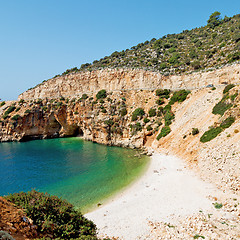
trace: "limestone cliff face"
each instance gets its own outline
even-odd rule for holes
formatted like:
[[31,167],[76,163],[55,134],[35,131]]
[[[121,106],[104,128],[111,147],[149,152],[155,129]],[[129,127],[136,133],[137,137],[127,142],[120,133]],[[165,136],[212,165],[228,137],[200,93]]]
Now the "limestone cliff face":
[[235,64],[230,66],[226,66],[220,69],[203,72],[196,72],[185,75],[178,75],[164,76],[159,73],[136,69],[133,70],[129,69],[112,69],[96,70],[91,72],[87,71],[73,73],[51,79],[21,94],[18,99],[23,99],[28,100],[40,98],[58,98],[62,96],[65,97],[76,97],[80,96],[84,93],[88,94],[95,93],[101,89],[106,89],[107,91],[136,90],[142,89],[151,90],[159,88],[167,88],[172,90],[183,89],[188,89],[190,90],[205,87],[210,84],[217,85],[228,83],[238,83],[240,76],[240,64]]

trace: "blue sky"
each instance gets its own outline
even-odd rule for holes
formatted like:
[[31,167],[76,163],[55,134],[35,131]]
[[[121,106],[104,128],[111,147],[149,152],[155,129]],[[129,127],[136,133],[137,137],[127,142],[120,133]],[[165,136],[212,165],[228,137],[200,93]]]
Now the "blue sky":
[[70,67],[80,67],[82,63],[90,62],[108,55],[115,51],[124,50],[147,40],[160,37],[169,33],[178,33],[183,30],[203,26],[213,11],[220,11],[223,16],[231,16],[239,13],[240,5],[239,0],[225,1],[221,0],[181,1],[174,0],[170,1],[152,0],[145,1],[139,0],[104,0],[100,1],[94,0],[83,1],[77,0],[0,0],[0,27],[1,31],[0,40],[0,67],[1,71],[0,80],[1,84],[0,91],[0,99],[5,100],[15,100],[20,93],[41,82],[63,72]]

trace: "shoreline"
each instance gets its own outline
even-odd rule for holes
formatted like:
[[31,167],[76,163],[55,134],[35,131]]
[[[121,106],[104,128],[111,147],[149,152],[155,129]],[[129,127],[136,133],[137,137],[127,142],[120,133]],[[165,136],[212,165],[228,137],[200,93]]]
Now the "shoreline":
[[213,206],[212,201],[208,199],[210,195],[218,195],[218,190],[212,185],[203,181],[192,171],[186,168],[182,160],[174,156],[167,156],[156,152],[151,158],[148,168],[145,173],[126,189],[115,196],[112,200],[107,202],[94,211],[85,214],[86,217],[95,222],[99,231],[99,237],[118,237],[125,240],[138,239],[145,239],[150,232],[150,223],[163,222],[167,222],[172,224],[177,222],[184,217],[201,212],[217,212]]

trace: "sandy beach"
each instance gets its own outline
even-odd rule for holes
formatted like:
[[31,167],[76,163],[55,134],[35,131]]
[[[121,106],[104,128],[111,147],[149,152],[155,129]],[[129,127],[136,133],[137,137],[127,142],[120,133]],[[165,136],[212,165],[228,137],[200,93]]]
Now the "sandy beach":
[[150,223],[163,222],[174,224],[179,220],[184,217],[202,212],[216,213],[216,210],[208,196],[217,194],[217,189],[212,185],[204,182],[184,166],[183,161],[176,157],[163,155],[156,152],[151,158],[151,162],[148,169],[140,179],[129,188],[121,193],[111,201],[94,211],[84,215],[95,222],[99,231],[99,237],[107,236],[112,237],[118,237],[125,240],[142,239],[146,239],[150,231]]

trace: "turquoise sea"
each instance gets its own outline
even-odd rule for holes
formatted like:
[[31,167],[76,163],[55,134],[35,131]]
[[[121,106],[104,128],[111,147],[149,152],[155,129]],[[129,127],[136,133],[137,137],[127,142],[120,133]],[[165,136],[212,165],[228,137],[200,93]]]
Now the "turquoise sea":
[[16,192],[27,191],[34,189],[56,195],[65,199],[81,209],[82,212],[86,212],[91,209],[131,183],[145,171],[148,165],[149,159],[147,156],[136,157],[136,151],[117,147],[111,147],[97,144],[77,138],[60,138],[58,139],[38,140],[26,142],[22,142],[0,143],[0,195],[5,195]]

